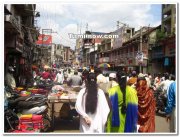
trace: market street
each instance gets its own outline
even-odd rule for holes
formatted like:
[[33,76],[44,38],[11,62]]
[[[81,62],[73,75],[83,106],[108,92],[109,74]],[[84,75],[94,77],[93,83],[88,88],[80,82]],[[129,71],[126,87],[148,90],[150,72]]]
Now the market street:
[[2,82],[4,85],[4,114],[4,133],[11,133],[77,133],[81,132],[86,133],[169,133],[176,133],[176,126],[177,118],[176,114],[177,108],[177,94],[176,87],[178,78],[176,70],[178,64],[176,60],[177,47],[176,42],[177,24],[177,4],[155,3],[129,4],[115,2],[111,3],[94,2],[90,3],[50,3],[27,4],[4,4],[4,47],[3,59],[4,67],[4,78]]
[[[56,122],[55,131],[54,129],[53,133],[80,133],[79,130],[79,122],[78,120],[80,119],[73,119],[75,120],[71,122],[63,120],[58,120],[58,118],[57,117]],[[156,126],[155,124],[156,130],[155,128],[155,133],[169,133],[169,129],[168,125],[169,126],[164,117],[160,116],[157,116],[156,114],[155,120]]]

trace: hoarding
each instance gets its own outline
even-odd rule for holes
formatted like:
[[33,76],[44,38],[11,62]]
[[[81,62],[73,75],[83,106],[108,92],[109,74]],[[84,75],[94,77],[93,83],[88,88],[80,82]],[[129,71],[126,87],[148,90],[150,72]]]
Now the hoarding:
[[51,45],[52,41],[52,37],[53,36],[49,35],[40,34],[38,38],[38,41],[36,43],[37,45],[41,45],[46,46]]

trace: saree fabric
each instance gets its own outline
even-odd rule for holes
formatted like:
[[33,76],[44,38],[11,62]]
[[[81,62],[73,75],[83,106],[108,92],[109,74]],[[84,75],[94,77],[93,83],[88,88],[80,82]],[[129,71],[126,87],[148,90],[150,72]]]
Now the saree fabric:
[[135,132],[136,130],[137,121],[138,111],[138,101],[137,94],[136,90],[129,86],[126,87],[126,99],[125,97],[126,102],[126,106],[127,110],[126,109],[126,114],[122,114],[121,110],[123,102],[123,93],[122,93],[120,88],[119,85],[118,85],[109,89],[108,91],[112,106],[112,109],[109,115],[107,123],[107,132]]
[[137,89],[136,87],[138,98],[138,123],[140,126],[138,132],[155,132],[155,101],[153,93],[153,90],[151,89],[147,86],[147,82],[144,80],[140,80],[137,84]]

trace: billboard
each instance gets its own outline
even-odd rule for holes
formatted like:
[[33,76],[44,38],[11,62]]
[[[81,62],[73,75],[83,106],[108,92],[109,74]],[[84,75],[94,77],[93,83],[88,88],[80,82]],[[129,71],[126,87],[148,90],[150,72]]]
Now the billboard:
[[113,46],[112,44],[113,48],[114,49],[118,48],[122,46],[122,44],[123,40],[122,42],[123,37],[124,27],[122,27],[118,29],[115,31],[111,33],[114,35],[118,35],[119,37],[114,39],[113,42]]
[[36,45],[42,45],[47,46],[52,44],[52,36],[50,35],[40,34],[36,43]]

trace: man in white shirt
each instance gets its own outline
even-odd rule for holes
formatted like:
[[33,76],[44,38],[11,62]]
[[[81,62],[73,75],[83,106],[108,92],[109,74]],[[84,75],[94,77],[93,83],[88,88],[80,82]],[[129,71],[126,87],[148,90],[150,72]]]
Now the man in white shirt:
[[57,75],[56,76],[54,81],[61,85],[62,85],[64,81],[64,77],[62,73],[60,72],[62,71],[58,71]]
[[162,94],[167,95],[167,91],[170,85],[173,81],[169,80],[169,74],[167,73],[166,72],[164,78],[165,76],[165,80],[161,82],[157,88],[157,89],[162,91]]

